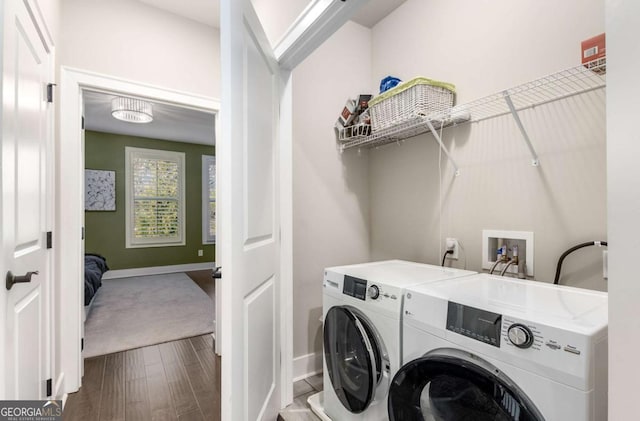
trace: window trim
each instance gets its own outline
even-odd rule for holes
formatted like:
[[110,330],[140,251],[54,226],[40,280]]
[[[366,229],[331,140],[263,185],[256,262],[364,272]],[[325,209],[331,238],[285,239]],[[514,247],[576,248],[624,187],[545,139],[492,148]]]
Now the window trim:
[[[214,165],[214,169],[216,169],[216,157],[212,155],[202,155],[202,244],[205,245],[216,244],[216,235],[209,235],[209,202],[210,204],[208,185],[208,167],[210,162],[212,161]],[[217,185],[217,178],[216,180],[216,187]]]
[[[186,199],[185,192],[186,181],[185,152],[140,148],[126,146],[125,149],[125,210],[126,248],[140,248],[159,247],[182,246],[186,245],[185,220]],[[141,157],[151,159],[164,159],[178,162],[178,170],[179,176],[178,187],[179,191],[178,198],[178,220],[179,236],[169,239],[157,239],[153,238],[141,239],[135,239],[133,235],[134,219],[134,192],[131,165],[134,157]]]

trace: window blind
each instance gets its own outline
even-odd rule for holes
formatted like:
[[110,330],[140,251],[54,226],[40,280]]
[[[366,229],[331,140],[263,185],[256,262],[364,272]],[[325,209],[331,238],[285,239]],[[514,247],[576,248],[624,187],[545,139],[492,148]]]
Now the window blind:
[[133,161],[132,170],[134,193],[134,238],[159,238],[179,236],[180,232],[179,209],[180,205],[179,184],[180,176],[179,163],[171,160],[136,157]]
[[208,234],[210,238],[215,238],[216,232],[216,195],[215,160],[209,160],[208,165],[208,189],[209,193],[208,198],[208,202],[209,215]]
[[126,169],[127,187],[126,198],[127,202],[126,235],[127,247],[152,247],[185,245],[185,236],[184,232],[185,198],[184,188],[185,184],[185,154],[181,152],[126,147]]

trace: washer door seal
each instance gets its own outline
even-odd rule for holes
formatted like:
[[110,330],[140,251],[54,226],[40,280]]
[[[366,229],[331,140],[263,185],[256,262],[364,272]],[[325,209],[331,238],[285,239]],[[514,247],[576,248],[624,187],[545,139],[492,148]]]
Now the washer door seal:
[[430,352],[404,365],[395,375],[390,385],[388,405],[388,413],[391,421],[421,421],[426,420],[451,421],[545,421],[543,416],[526,394],[508,377],[493,365],[470,353],[455,349],[441,348]]

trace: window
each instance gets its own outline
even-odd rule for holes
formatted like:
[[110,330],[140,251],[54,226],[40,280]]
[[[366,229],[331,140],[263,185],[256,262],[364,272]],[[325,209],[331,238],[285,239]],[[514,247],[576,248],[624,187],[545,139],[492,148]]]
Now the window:
[[145,247],[176,246],[185,244],[185,223],[184,219],[185,209],[185,154],[177,152],[126,147],[125,151],[126,179],[126,248]]
[[211,244],[215,243],[216,237],[216,177],[215,156],[202,155],[202,188],[203,210],[203,244]]

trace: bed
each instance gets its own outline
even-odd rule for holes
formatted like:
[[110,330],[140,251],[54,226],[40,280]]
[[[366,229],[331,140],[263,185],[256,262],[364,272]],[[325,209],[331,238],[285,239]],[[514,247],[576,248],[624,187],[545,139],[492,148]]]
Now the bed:
[[109,270],[109,268],[104,257],[98,254],[90,253],[85,253],[85,280],[84,284],[85,288],[84,297],[84,302],[85,306],[89,306],[98,290],[102,284],[102,277],[105,272]]

